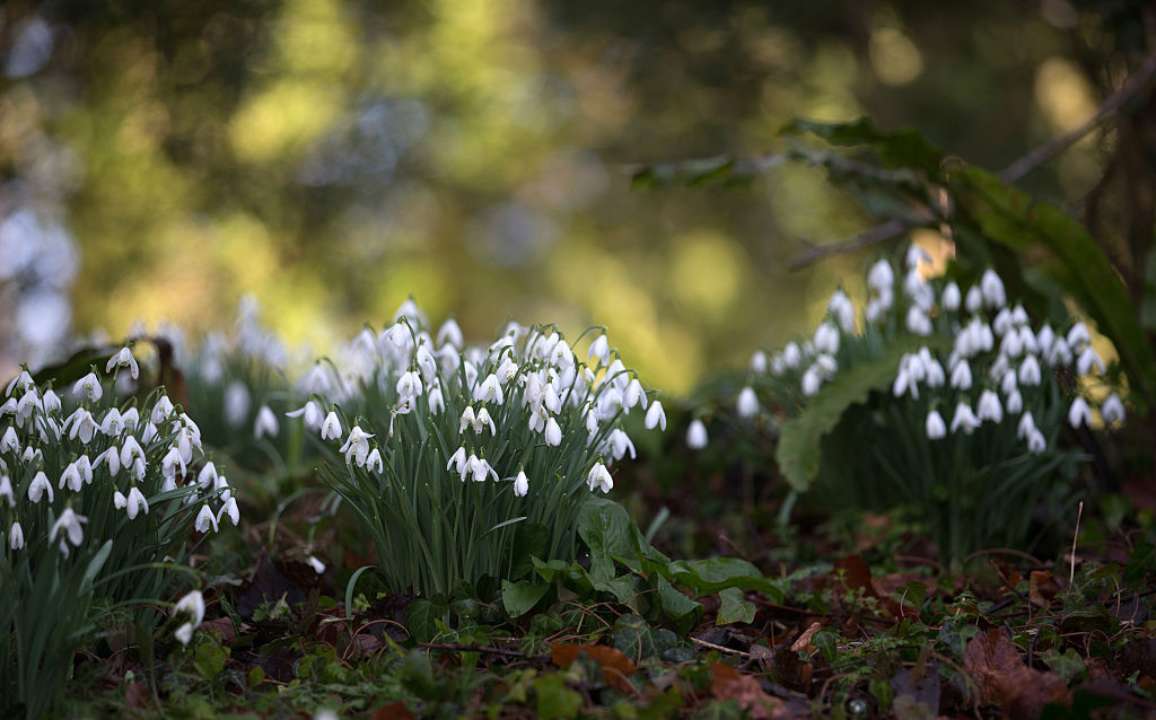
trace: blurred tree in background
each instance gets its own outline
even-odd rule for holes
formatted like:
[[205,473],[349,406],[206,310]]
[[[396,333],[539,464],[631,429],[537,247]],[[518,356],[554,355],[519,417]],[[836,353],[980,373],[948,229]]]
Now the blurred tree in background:
[[[438,0],[386,3],[321,0],[95,0],[80,2],[14,0],[0,11],[0,304],[0,366],[56,352],[69,330],[126,333],[134,321],[171,320],[193,330],[219,326],[249,291],[263,302],[266,319],[292,341],[323,351],[367,320],[379,322],[411,292],[436,318],[453,312],[471,335],[487,333],[509,318],[559,320],[572,328],[601,321],[651,384],[684,391],[707,370],[739,362],[754,345],[777,343],[816,319],[835,279],[863,261],[850,255],[795,273],[787,267],[807,242],[836,242],[864,228],[870,220],[817,169],[787,165],[746,187],[631,191],[628,169],[632,164],[716,154],[753,155],[776,147],[778,130],[794,116],[834,121],[869,115],[882,127],[916,126],[940,147],[982,166],[1001,168],[1031,148],[1083,123],[1147,51],[1153,20],[1140,0],[942,3],[853,1],[564,3],[547,0]],[[1117,133],[1094,133],[1024,181],[1031,192],[1092,213],[1087,222],[1125,240],[1153,233],[1152,155],[1117,152]],[[1139,124],[1119,131],[1141,139],[1153,130]]]

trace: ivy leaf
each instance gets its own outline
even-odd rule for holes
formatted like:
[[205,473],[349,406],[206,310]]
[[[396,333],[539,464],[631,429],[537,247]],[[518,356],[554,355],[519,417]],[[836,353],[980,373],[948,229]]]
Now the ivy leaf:
[[537,583],[529,581],[513,582],[504,579],[502,586],[502,602],[506,611],[512,618],[521,616],[536,606],[551,588],[551,584],[547,582]]
[[716,625],[725,625],[735,623],[744,623],[748,624],[753,623],[757,609],[755,605],[746,599],[744,591],[738,588],[728,588],[718,592],[721,602],[716,621]]
[[677,589],[663,577],[659,575],[657,585],[659,602],[665,617],[672,621],[681,633],[686,633],[694,626],[701,614],[703,608],[701,604],[691,599]]
[[538,717],[547,720],[565,720],[576,717],[583,704],[582,695],[566,687],[562,674],[554,673],[539,678],[532,683],[537,699],[536,711]]
[[437,634],[437,619],[444,614],[444,610],[438,608],[432,601],[425,599],[417,599],[410,603],[406,610],[406,627],[414,639],[419,642],[430,642]]
[[617,503],[606,498],[594,498],[587,500],[578,516],[578,534],[589,550],[591,560],[590,575],[595,584],[611,582],[615,576],[614,566],[616,557],[630,558],[637,562],[637,551],[634,544],[633,525],[625,509]]

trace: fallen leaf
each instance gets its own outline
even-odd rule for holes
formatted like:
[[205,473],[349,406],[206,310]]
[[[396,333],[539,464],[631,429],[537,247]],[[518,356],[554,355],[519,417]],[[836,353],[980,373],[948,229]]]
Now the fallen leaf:
[[1052,599],[1058,594],[1060,587],[1050,571],[1044,570],[1032,570],[1029,577],[1029,599],[1032,604],[1042,608],[1050,606]]
[[1057,674],[1032,669],[1025,664],[1017,648],[1002,630],[992,629],[985,633],[978,635],[967,644],[964,655],[965,668],[976,684],[982,703],[1000,706],[1010,717],[1025,718],[1038,717],[1046,704],[1053,703],[1067,703],[1070,699],[1066,684]]
[[802,652],[807,650],[812,647],[811,641],[814,636],[822,627],[821,623],[815,621],[794,642],[791,647],[792,652]]
[[604,681],[622,692],[633,693],[634,689],[628,680],[637,670],[633,661],[620,651],[608,646],[588,644],[573,644],[557,643],[551,646],[551,658],[553,663],[563,669],[568,668],[580,655],[585,654],[602,668]]
[[145,708],[149,703],[150,699],[148,690],[144,684],[140,682],[133,682],[126,685],[125,690],[125,702],[130,708],[137,709]]
[[777,720],[791,716],[783,701],[768,694],[764,691],[756,677],[741,674],[732,666],[719,662],[711,667],[712,691],[714,697],[720,700],[734,700],[753,720]]
[[837,560],[834,565],[835,571],[843,573],[843,582],[849,590],[863,590],[865,595],[871,597],[876,597],[878,594],[872,582],[872,577],[870,567],[860,555],[853,555]]
[[373,720],[412,720],[413,716],[408,709],[405,703],[398,701],[383,706],[374,711],[372,716]]

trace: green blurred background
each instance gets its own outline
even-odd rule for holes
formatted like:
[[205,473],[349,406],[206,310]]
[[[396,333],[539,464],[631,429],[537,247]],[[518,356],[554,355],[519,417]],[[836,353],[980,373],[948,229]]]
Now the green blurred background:
[[[226,325],[246,292],[260,299],[265,320],[289,342],[324,352],[368,321],[378,324],[410,293],[437,319],[453,313],[473,338],[485,337],[507,320],[557,321],[570,330],[600,322],[649,383],[682,392],[711,370],[743,363],[753,348],[777,343],[815,321],[835,284],[859,274],[864,257],[842,257],[796,273],[786,266],[805,245],[843,240],[871,222],[853,202],[829,184],[821,170],[792,165],[742,188],[631,189],[629,169],[641,163],[727,153],[754,154],[779,148],[778,129],[795,116],[842,121],[869,114],[882,128],[914,127],[951,152],[994,169],[1088,118],[1124,71],[1112,63],[1143,3],[1005,2],[936,3],[841,0],[568,3],[546,0],[436,0],[380,3],[327,0],[105,0],[36,2],[14,0],[0,12],[0,369],[59,355],[71,336],[102,329],[114,336],[167,319],[195,332]],[[1104,138],[1094,134],[1029,179],[1029,190],[1065,204],[1082,199],[1102,173]]]

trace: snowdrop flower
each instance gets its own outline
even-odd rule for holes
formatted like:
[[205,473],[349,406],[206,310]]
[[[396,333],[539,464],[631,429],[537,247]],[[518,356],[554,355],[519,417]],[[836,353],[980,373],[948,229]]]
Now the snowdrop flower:
[[941,297],[941,303],[945,310],[954,312],[959,309],[961,302],[961,292],[959,287],[954,281],[950,281],[945,287]]
[[621,460],[628,450],[632,459],[636,459],[636,452],[634,444],[626,433],[620,429],[616,429],[609,435],[609,442],[614,460]]
[[409,371],[400,376],[396,384],[396,391],[400,398],[404,400],[412,399],[422,394],[423,390],[423,384],[420,376],[417,372]]
[[529,486],[528,479],[524,471],[520,470],[514,481],[514,493],[516,497],[525,497],[528,493]]
[[54,502],[54,493],[50,483],[47,477],[43,471],[38,471],[34,477],[28,488],[27,494],[28,500],[34,504],[38,504],[46,491],[49,503]]
[[125,346],[110,358],[105,369],[106,373],[112,373],[114,368],[128,368],[131,378],[135,381],[139,376],[139,366],[129,347]]
[[[50,541],[55,542],[60,534],[64,533],[68,541],[75,547],[79,547],[83,541],[83,525],[88,522],[87,518],[76,514],[70,507],[66,507],[51,528],[49,535]],[[67,552],[65,547],[62,552]]]
[[74,461],[67,465],[61,475],[59,482],[58,489],[62,489],[67,486],[72,492],[79,492],[83,487],[83,479]]
[[17,415],[20,419],[21,424],[32,416],[33,412],[37,410],[43,410],[43,406],[37,389],[34,387],[26,391],[17,404]]
[[97,424],[91,413],[83,408],[78,408],[75,412],[66,419],[62,428],[68,431],[70,439],[80,439],[81,443],[87,445],[93,438],[98,429]]
[[468,462],[466,451],[464,447],[459,447],[450,458],[446,467],[447,470],[453,468],[464,483],[466,477],[467,462]]
[[308,400],[305,405],[298,409],[293,411],[287,412],[286,416],[291,418],[304,417],[303,421],[306,427],[310,429],[316,429],[320,427],[324,420],[324,414],[321,408],[314,401]]
[[342,432],[341,425],[337,415],[334,411],[330,411],[321,426],[320,431],[320,436],[322,440],[335,440],[340,439]]
[[472,454],[467,460],[467,473],[471,475],[474,482],[485,482],[488,477],[492,476],[494,480],[499,480],[496,472],[485,459],[479,458]]
[[448,318],[442,325],[438,331],[436,338],[437,345],[441,346],[448,343],[459,349],[464,346],[464,339],[462,331],[459,325],[453,318]]
[[1040,385],[1042,381],[1042,374],[1038,361],[1034,355],[1027,355],[1020,366],[1018,375],[1020,384],[1027,386],[1033,386]]
[[588,352],[588,358],[596,358],[603,364],[609,360],[610,353],[607,336],[603,333],[591,343]]
[[59,413],[62,407],[62,403],[59,397],[52,389],[48,389],[44,393],[42,401],[44,410],[47,413],[52,414]]
[[90,372],[75,383],[73,387],[73,394],[92,402],[98,402],[103,395],[103,390],[100,382],[95,373]]
[[662,431],[666,431],[667,420],[661,401],[656,400],[651,403],[645,418],[645,428],[652,431],[655,427],[660,427]]
[[16,415],[18,404],[17,400],[13,398],[8,398],[4,403],[0,404],[0,419],[6,415]]
[[868,272],[868,285],[873,289],[880,292],[891,289],[894,284],[894,272],[889,262],[883,258],[874,263]]
[[1069,330],[1066,337],[1066,341],[1069,346],[1074,349],[1079,349],[1082,344],[1090,344],[1091,340],[1090,333],[1085,323],[1081,322],[1076,322]]
[[439,415],[445,408],[445,402],[440,384],[434,384],[431,388],[428,394],[428,404],[431,415]]
[[18,521],[13,523],[9,530],[9,548],[13,551],[17,551],[23,548],[25,544],[25,540],[21,524]]
[[1003,411],[997,394],[990,390],[985,390],[981,395],[978,404],[978,410],[977,415],[980,420],[989,420],[995,423],[1001,422],[1003,418]]
[[129,519],[132,520],[142,511],[147,515],[149,511],[149,506],[147,500],[138,488],[134,485],[130,490],[126,502],[126,512]]
[[768,360],[767,355],[762,351],[760,350],[753,353],[749,365],[751,371],[760,374],[766,373],[768,369]]
[[935,409],[931,410],[926,419],[926,432],[929,439],[936,440],[945,437],[946,433],[946,426],[942,417]]
[[[550,416],[546,424],[544,432],[544,440],[547,446],[556,447],[560,445],[562,440],[562,432],[555,418]],[[621,432],[616,430],[615,432]]]
[[490,374],[485,379],[475,390],[474,397],[476,401],[485,402],[492,402],[500,405],[504,404],[504,394],[500,382],[495,374]]
[[983,295],[981,289],[977,286],[971,286],[968,290],[965,296],[965,306],[968,311],[972,313],[978,313],[982,307],[983,301]]
[[1094,367],[1100,372],[1104,372],[1104,365],[1100,357],[1090,345],[1086,345],[1080,354],[1077,360],[1077,372],[1081,375],[1089,374]]
[[1046,450],[1046,439],[1042,433],[1038,429],[1034,429],[1028,436],[1028,447],[1030,453],[1039,454]]
[[975,415],[967,403],[960,401],[957,406],[950,429],[953,434],[962,428],[965,434],[970,434],[981,425],[980,421]]
[[16,389],[26,389],[30,387],[34,387],[35,383],[33,379],[25,368],[5,386],[5,396],[11,396]]
[[237,500],[231,493],[218,512],[216,518],[217,525],[220,525],[222,517],[227,517],[234,527],[239,525],[240,515]]
[[167,395],[161,395],[154,405],[151,415],[151,422],[156,425],[162,424],[174,411],[174,407],[171,401]]
[[790,342],[784,347],[782,355],[784,363],[787,367],[792,369],[796,368],[800,365],[802,358],[802,354],[799,345],[794,342]]
[[855,313],[854,304],[842,289],[838,289],[833,295],[828,304],[828,310],[836,320],[843,332],[850,333],[854,330],[854,321]]
[[260,439],[266,435],[273,437],[277,437],[279,430],[279,424],[275,414],[268,406],[263,405],[258,411],[254,426],[254,435],[256,439]]
[[1090,424],[1092,420],[1091,411],[1085,399],[1081,396],[1077,396],[1070,406],[1068,414],[1068,419],[1070,426],[1077,429],[1082,425],[1086,426]]
[[1016,358],[1023,353],[1024,349],[1023,343],[1018,333],[1013,332],[1009,332],[1003,336],[1000,348],[1000,353],[1009,358]]
[[1036,335],[1036,339],[1038,346],[1038,351],[1047,357],[1050,351],[1055,338],[1055,334],[1049,324],[1044,324]]
[[100,424],[100,431],[105,435],[111,437],[119,437],[125,429],[123,418],[118,409],[114,407],[107,412]]
[[0,473],[0,498],[3,498],[7,500],[9,508],[15,508],[15,500],[14,489],[8,476]]
[[306,559],[307,562],[317,575],[323,575],[327,566],[321,560],[310,554]]
[[909,332],[921,336],[927,336],[932,333],[933,327],[930,319],[923,309],[916,305],[912,305],[908,310],[906,315],[905,324]]
[[754,390],[748,386],[742,389],[737,400],[737,411],[739,416],[745,418],[749,418],[758,414],[759,410],[759,402]]
[[203,534],[207,533],[211,528],[214,532],[218,532],[218,521],[208,504],[204,504],[200,510],[195,520],[194,526],[197,532]]
[[919,245],[912,243],[908,248],[905,255],[905,260],[906,266],[910,269],[915,269],[921,264],[931,263],[931,256]]
[[840,343],[840,335],[838,329],[831,322],[824,322],[819,325],[814,335],[813,344],[817,351],[822,353],[837,354]]
[[1016,414],[1022,411],[1023,407],[1023,399],[1021,394],[1018,389],[1007,395],[1005,406],[1006,409],[1009,414]]
[[973,381],[970,365],[967,360],[960,360],[951,371],[950,386],[954,389],[963,390],[965,391],[971,388]]
[[368,440],[375,435],[363,431],[359,426],[354,426],[350,431],[348,438],[341,447],[339,451],[343,453],[348,465],[351,461],[355,461],[358,467],[364,466],[367,460],[369,452],[369,445]]
[[239,381],[233,381],[226,388],[224,394],[224,411],[226,423],[233,428],[240,427],[247,417],[250,409],[250,393],[246,385]]
[[114,444],[100,454],[93,463],[93,468],[99,468],[102,462],[107,465],[110,477],[115,478],[119,473],[121,466],[119,450]]
[[592,493],[598,487],[604,494],[608,493],[613,489],[614,483],[611,475],[603,463],[596,463],[587,474],[587,486]]
[[892,392],[895,397],[902,397],[906,392],[910,391],[913,398],[918,398],[918,391],[917,382],[912,376],[907,366],[907,363],[902,363],[893,383]]
[[1033,414],[1029,411],[1022,415],[1017,425],[1017,439],[1023,439],[1031,435],[1032,432],[1036,430]]
[[464,433],[466,429],[470,427],[474,428],[475,433],[480,433],[480,428],[478,424],[476,414],[472,406],[467,406],[464,410],[460,418],[459,429],[459,434]]
[[175,605],[173,611],[173,616],[185,615],[191,619],[180,625],[173,635],[183,645],[187,646],[191,640],[193,632],[203,621],[205,613],[205,605],[201,591],[194,590],[181,598]]
[[1010,369],[1004,373],[1000,383],[1000,389],[1005,395],[1009,395],[1017,390],[1018,385],[1016,372]]
[[1028,325],[1022,325],[1018,331],[1018,337],[1024,349],[1027,353],[1034,354],[1038,353],[1040,349],[1037,338]]
[[384,463],[379,448],[374,448],[367,457],[365,464],[366,469],[379,475],[384,472]]
[[0,452],[10,452],[14,454],[19,454],[20,450],[20,445],[19,440],[14,428],[9,426],[0,438]]
[[145,454],[142,448],[134,436],[128,435],[121,446],[120,457],[121,466],[126,467],[130,467],[133,463],[134,458],[144,460]]
[[1125,418],[1125,409],[1123,403],[1116,393],[1111,393],[1101,406],[1101,416],[1105,423],[1110,425],[1123,422]]
[[992,322],[992,327],[997,335],[1002,336],[1008,333],[1012,328],[1012,313],[1006,308],[1002,308],[996,315]]
[[640,404],[644,409],[647,404],[647,399],[644,388],[637,378],[632,378],[624,393],[624,408],[630,409]]
[[476,421],[474,425],[475,432],[480,434],[485,427],[489,428],[491,435],[496,436],[497,432],[495,423],[487,409],[483,407],[478,412],[476,416]]
[[981,289],[984,300],[988,307],[995,308],[1001,308],[1006,305],[1006,292],[1002,281],[998,275],[992,269],[988,269],[984,273],[981,279]]
[[810,397],[816,395],[819,391],[822,379],[816,365],[812,365],[803,375],[801,383],[801,388],[804,396]]
[[162,473],[165,478],[171,480],[175,480],[178,475],[178,468],[182,477],[186,472],[187,467],[184,459],[178,447],[172,446],[162,459]]
[[145,427],[140,440],[147,445],[151,443],[157,436],[158,432],[157,426],[150,422]]
[[700,419],[693,420],[688,428],[686,440],[688,446],[692,449],[702,449],[706,447],[708,443],[708,437],[706,427]]
[[1047,358],[1049,365],[1056,367],[1063,367],[1068,365],[1072,362],[1073,356],[1069,345],[1064,338],[1059,337],[1052,343],[1050,351]]

